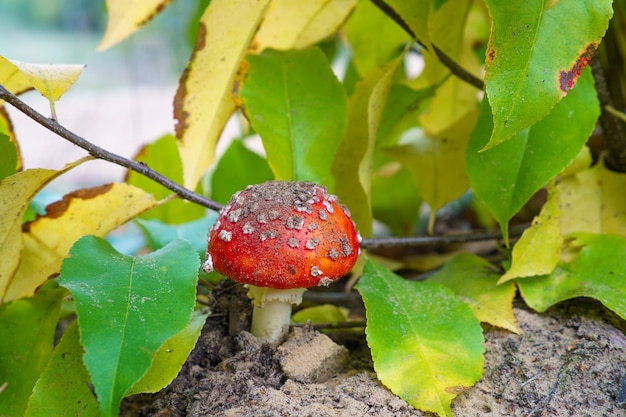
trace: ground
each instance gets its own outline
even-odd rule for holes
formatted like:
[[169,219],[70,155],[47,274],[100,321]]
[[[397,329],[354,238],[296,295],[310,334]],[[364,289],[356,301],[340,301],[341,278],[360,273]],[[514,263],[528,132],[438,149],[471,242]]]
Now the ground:
[[[208,319],[198,343],[178,376],[170,386],[155,395],[141,395],[125,400],[122,416],[226,416],[230,417],[341,416],[431,416],[415,409],[394,395],[377,380],[362,332],[349,331],[332,333],[330,338],[308,327],[293,328],[286,343],[277,348],[259,344],[255,337],[245,331],[250,319],[251,308],[242,287],[227,280],[217,290],[212,316]],[[529,416],[626,416],[626,323],[597,302],[587,298],[561,303],[541,315],[532,311],[516,300],[515,313],[524,334],[520,335],[485,326],[486,354],[484,376],[476,385],[458,396],[452,403],[453,416]]]

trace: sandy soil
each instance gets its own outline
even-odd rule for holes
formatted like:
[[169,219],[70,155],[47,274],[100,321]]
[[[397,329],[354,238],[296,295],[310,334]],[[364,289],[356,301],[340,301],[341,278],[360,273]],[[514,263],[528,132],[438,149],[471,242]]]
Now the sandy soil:
[[[122,416],[233,416],[252,417],[317,416],[429,416],[414,409],[382,386],[375,376],[363,334],[333,332],[332,339],[309,328],[295,328],[286,343],[277,349],[260,345],[252,335],[244,331],[249,322],[251,309],[240,286],[229,283],[218,291],[213,314],[208,320],[198,344],[177,378],[168,388],[155,395],[140,395],[125,401]],[[521,336],[490,327],[485,329],[486,356],[484,377],[473,387],[453,401],[454,416],[556,416],[626,416],[626,323],[594,300],[581,299],[560,304],[543,314],[537,314],[518,302],[514,311],[524,332]]]

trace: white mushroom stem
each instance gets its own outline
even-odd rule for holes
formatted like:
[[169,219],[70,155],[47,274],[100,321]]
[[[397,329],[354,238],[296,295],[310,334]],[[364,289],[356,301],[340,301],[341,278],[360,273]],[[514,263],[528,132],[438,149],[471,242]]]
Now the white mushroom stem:
[[269,343],[273,345],[277,345],[283,341],[288,333],[291,316],[292,304],[299,305],[302,300],[302,295],[306,289],[302,288],[290,289],[275,289],[248,285],[248,295],[252,300],[254,308],[252,319],[251,332],[263,343]]

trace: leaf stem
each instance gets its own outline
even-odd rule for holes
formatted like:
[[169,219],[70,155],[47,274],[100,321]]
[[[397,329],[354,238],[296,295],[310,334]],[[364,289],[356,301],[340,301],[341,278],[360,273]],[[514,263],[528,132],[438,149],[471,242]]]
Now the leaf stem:
[[[484,82],[463,68],[457,63],[434,44],[432,45],[433,52],[442,64],[448,68],[455,76],[480,90],[484,90]],[[371,0],[371,2],[390,18],[393,20],[418,43],[425,49],[429,50],[416,36],[412,29],[409,26],[396,11],[383,0]]]
[[25,103],[0,84],[0,100],[4,100],[33,120],[52,132],[85,150],[95,158],[105,160],[134,171],[147,177],[162,185],[177,194],[182,198],[213,210],[218,211],[223,207],[220,204],[196,193],[178,184],[156,171],[150,168],[144,163],[131,160],[101,148],[72,132],[61,125],[55,120],[44,116]]

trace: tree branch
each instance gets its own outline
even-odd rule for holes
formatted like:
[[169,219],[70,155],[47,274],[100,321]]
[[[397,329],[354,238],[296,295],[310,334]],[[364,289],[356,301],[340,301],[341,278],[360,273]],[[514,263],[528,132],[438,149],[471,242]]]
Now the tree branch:
[[[400,246],[407,247],[419,247],[440,246],[477,241],[494,240],[502,238],[502,234],[500,230],[476,230],[457,234],[438,236],[420,236],[397,238],[393,237],[389,238],[363,238],[359,247],[370,249],[375,248],[396,247]],[[527,223],[509,228],[509,237],[519,237],[529,226]]]
[[43,116],[6,89],[3,85],[0,84],[0,99],[5,101],[39,124],[56,134],[88,152],[92,156],[96,158],[108,161],[131,170],[143,175],[162,185],[177,194],[182,198],[213,210],[218,211],[223,207],[220,204],[204,197],[174,182],[158,172],[151,169],[144,163],[134,161],[108,151],[95,145],[67,129],[54,120]]
[[[432,44],[433,52],[443,65],[447,67],[456,77],[481,90],[484,90],[484,82],[464,69],[434,44]],[[423,43],[418,39],[413,31],[397,12],[383,0],[371,0],[373,4],[394,21],[417,42],[424,48],[427,49]]]

